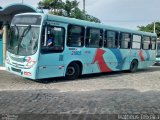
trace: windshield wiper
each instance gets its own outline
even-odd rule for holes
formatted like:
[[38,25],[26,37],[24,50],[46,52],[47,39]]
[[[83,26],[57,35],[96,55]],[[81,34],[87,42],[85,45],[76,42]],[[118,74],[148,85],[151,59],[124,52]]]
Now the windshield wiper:
[[25,28],[21,36],[19,37],[18,44],[17,54],[18,54],[20,45],[22,40],[23,40],[23,37],[25,37],[31,28],[31,25],[27,26],[26,30]]
[[17,41],[19,38],[18,39],[19,35],[19,30],[17,25],[16,24],[14,25],[17,30],[18,34],[17,37]]
[[[13,36],[12,36],[14,33],[14,37],[17,29],[16,41],[18,41],[19,37],[19,30],[17,25],[16,24],[13,26],[11,26],[9,36],[9,43],[8,41],[10,47],[11,45],[10,46],[11,42],[12,40],[13,42]],[[18,51],[14,51],[15,55],[17,52]],[[17,46],[18,48],[18,45]]]

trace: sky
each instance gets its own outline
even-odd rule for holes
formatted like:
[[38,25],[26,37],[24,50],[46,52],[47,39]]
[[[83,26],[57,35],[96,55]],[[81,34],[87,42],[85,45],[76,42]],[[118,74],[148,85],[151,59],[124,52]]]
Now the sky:
[[[153,22],[154,21],[160,21],[160,0],[86,0],[86,11],[87,13],[96,17],[100,19],[103,24],[112,25],[110,26],[115,26],[132,29],[137,29],[137,26],[146,25]],[[23,1],[21,0],[0,0],[0,6],[4,7],[5,6],[12,3],[19,3]],[[34,7],[37,7],[37,3],[41,0],[23,0],[24,3],[30,5]],[[83,0],[76,0],[80,2],[79,6],[82,10],[82,4]],[[64,1],[66,0],[62,0]]]

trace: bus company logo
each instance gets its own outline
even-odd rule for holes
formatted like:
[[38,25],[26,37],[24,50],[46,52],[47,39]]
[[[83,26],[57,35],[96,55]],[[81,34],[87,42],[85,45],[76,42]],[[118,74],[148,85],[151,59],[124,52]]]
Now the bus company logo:
[[30,57],[28,57],[24,60],[27,62],[33,61],[32,60],[32,58]]
[[17,56],[11,56],[10,54],[10,58],[15,61],[23,63],[26,62],[30,62],[31,61],[31,57],[21,57],[21,58]]

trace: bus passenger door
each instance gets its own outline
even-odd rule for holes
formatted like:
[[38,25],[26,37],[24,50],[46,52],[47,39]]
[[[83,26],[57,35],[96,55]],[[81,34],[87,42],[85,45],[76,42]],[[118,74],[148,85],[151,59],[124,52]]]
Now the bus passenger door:
[[43,30],[41,44],[41,48],[40,52],[41,52],[39,57],[38,72],[38,77],[39,79],[42,78],[56,77],[63,76],[64,74],[64,64],[63,57],[64,59],[63,53],[64,49],[65,33],[65,29],[64,27],[60,27],[51,25],[47,25]]

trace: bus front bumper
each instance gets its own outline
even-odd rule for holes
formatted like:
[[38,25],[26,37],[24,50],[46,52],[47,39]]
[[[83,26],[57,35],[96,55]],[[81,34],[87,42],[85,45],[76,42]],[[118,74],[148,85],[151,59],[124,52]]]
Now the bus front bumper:
[[19,68],[16,67],[6,63],[5,66],[7,71],[9,71],[9,72],[17,75],[22,77],[32,79],[37,79],[35,77],[35,73],[31,72],[31,69],[27,69]]

